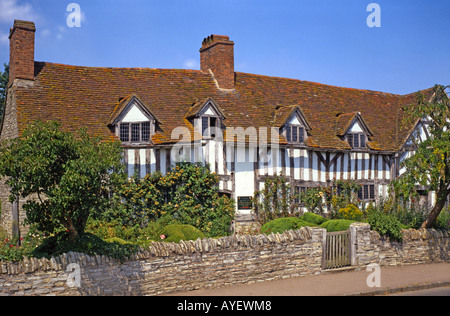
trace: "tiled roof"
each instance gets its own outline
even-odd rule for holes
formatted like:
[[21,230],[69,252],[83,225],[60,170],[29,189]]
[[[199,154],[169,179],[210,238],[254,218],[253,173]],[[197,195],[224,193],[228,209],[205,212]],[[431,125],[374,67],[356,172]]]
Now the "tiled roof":
[[218,89],[211,75],[197,70],[156,69],[142,68],[108,68],[73,66],[51,63],[35,62],[35,81],[32,87],[15,88],[17,93],[18,125],[20,134],[27,124],[37,119],[46,120],[59,120],[66,129],[74,131],[84,126],[94,135],[110,138],[116,137],[107,125],[128,97],[136,95],[154,115],[158,117],[160,130],[152,139],[155,144],[173,143],[178,140],[171,140],[171,132],[177,126],[187,126],[192,132],[193,128],[188,116],[198,111],[197,107],[210,98],[216,102],[225,116],[224,124],[228,127],[264,127],[279,126],[280,122],[289,116],[289,110],[299,107],[311,127],[307,144],[313,147],[335,149],[349,149],[349,146],[338,137],[336,131],[337,117],[342,114],[359,112],[367,125],[373,133],[372,140],[378,150],[394,151],[399,149],[411,127],[400,127],[404,113],[402,107],[415,101],[415,93],[404,96],[364,90],[344,88],[297,80],[236,72],[236,89],[232,92]]

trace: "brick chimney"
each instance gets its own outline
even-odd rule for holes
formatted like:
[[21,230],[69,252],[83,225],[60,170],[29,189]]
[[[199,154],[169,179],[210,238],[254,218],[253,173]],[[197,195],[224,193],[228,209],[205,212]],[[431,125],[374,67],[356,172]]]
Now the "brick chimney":
[[223,89],[235,89],[234,59],[234,42],[230,41],[228,36],[218,35],[211,35],[203,40],[202,47],[200,50],[201,62],[201,70],[205,72],[211,71],[217,81],[219,87]]
[[35,40],[35,30],[36,32],[35,23],[26,21],[16,20],[15,19],[13,28],[11,28],[9,36],[10,42],[10,53],[9,76],[9,81],[12,85],[15,79],[19,79],[34,80],[34,62]]

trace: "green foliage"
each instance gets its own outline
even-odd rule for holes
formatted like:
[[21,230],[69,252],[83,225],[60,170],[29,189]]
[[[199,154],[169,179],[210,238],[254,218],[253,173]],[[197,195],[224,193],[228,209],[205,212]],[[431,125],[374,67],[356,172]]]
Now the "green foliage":
[[336,220],[331,220],[327,221],[319,226],[327,230],[327,232],[345,231],[349,229],[351,224],[355,222],[354,221],[342,219],[334,219]]
[[25,237],[18,239],[18,238],[11,240],[7,238],[5,234],[4,235],[0,234],[0,261],[18,261],[22,260],[24,256],[31,256],[34,249],[40,245],[42,241],[46,238],[45,233],[40,232],[34,227],[30,227],[29,231]]
[[60,124],[56,122],[41,122],[37,121],[29,125],[24,131],[21,137],[2,144],[0,159],[0,175],[9,177],[6,182],[11,188],[10,200],[14,200],[18,196],[27,197],[31,195],[36,195],[37,199],[28,200],[23,206],[27,214],[27,223],[36,224],[38,229],[49,234],[56,232],[63,226],[69,233],[72,240],[84,231],[87,220],[92,211],[106,208],[110,205],[109,195],[111,188],[123,177],[123,164],[121,163],[122,149],[118,142],[103,142],[98,138],[92,138],[86,134],[86,130],[80,130],[77,135],[60,130]]
[[450,228],[450,210],[448,206],[447,209],[441,212],[436,221],[435,226],[436,229],[447,230],[449,230]]
[[295,204],[295,200],[298,199],[298,195],[295,195],[294,191],[289,183],[288,184],[286,178],[281,175],[277,175],[272,178],[266,178],[264,185],[264,189],[260,191],[256,191],[254,194],[252,211],[257,221],[262,225],[275,219],[295,215],[299,208]]
[[311,213],[312,212],[307,212],[300,218],[303,220],[307,222],[314,223],[312,224],[320,225],[325,222],[329,220],[317,214]]
[[167,242],[174,242],[178,243],[182,240],[197,240],[198,238],[202,239],[206,237],[202,232],[193,226],[189,225],[182,225],[172,224],[174,225],[169,225],[165,227],[161,232],[161,239]]
[[392,240],[398,241],[402,241],[403,236],[401,232],[402,228],[402,224],[401,223],[396,216],[375,209],[368,212],[367,217],[367,221],[370,225],[372,230],[376,231],[382,236],[388,237]]
[[331,191],[327,195],[327,203],[330,207],[330,211],[334,217],[339,217],[339,210],[346,207],[347,205],[352,204],[356,205],[358,201],[358,192],[361,187],[355,180],[334,180],[333,186]]
[[443,208],[446,200],[450,192],[450,102],[446,90],[450,87],[445,87],[437,84],[434,88],[432,100],[429,103],[429,97],[422,94],[418,94],[416,103],[406,108],[406,114],[404,122],[408,126],[412,126],[420,120],[427,119],[428,138],[417,145],[413,156],[403,161],[402,166],[405,170],[404,174],[397,180],[392,183],[392,187],[397,197],[406,200],[414,199],[417,195],[416,187],[420,186],[436,192],[437,201],[435,206],[422,226],[430,228]]
[[6,104],[6,94],[7,86],[9,79],[9,66],[8,64],[4,64],[4,71],[0,73],[0,119],[3,117]]
[[265,224],[261,228],[261,232],[265,234],[278,233],[282,233],[288,230],[296,230],[302,227],[308,226],[310,227],[314,227],[318,226],[312,223],[308,222],[296,217],[286,217],[282,218],[275,219]]
[[108,257],[123,261],[130,257],[137,252],[138,248],[137,246],[112,240],[114,242],[108,242],[95,235],[88,233],[80,234],[76,241],[71,241],[67,232],[60,232],[53,236],[45,239],[42,244],[35,249],[32,253],[33,256],[37,258],[49,258],[70,252],[75,252],[84,253],[90,255],[104,255]]
[[300,200],[307,209],[310,212],[320,214],[322,213],[322,207],[324,195],[323,189],[321,188],[311,188],[300,194]]
[[164,176],[158,172],[147,176],[143,179],[132,178],[120,187],[116,196],[116,207],[109,212],[104,213],[100,216],[109,219],[118,219],[126,226],[138,226],[143,228],[165,216],[169,216],[176,222],[197,227],[207,235],[211,237],[229,235],[228,230],[235,215],[234,200],[226,197],[219,197],[218,185],[219,181],[218,176],[200,163],[192,163],[182,162]]

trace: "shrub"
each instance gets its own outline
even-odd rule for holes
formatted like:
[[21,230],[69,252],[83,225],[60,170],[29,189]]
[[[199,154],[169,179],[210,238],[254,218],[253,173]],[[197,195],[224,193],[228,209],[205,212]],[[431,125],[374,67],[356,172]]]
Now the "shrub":
[[24,256],[31,256],[32,251],[40,244],[45,237],[45,233],[39,232],[36,227],[32,226],[25,237],[18,239],[16,238],[12,240],[8,239],[6,235],[0,237],[0,261],[18,261],[22,260]]
[[342,219],[338,219],[336,220],[331,220],[327,221],[320,225],[320,227],[324,228],[329,232],[345,231],[348,230],[351,224],[355,222],[354,221]]
[[449,230],[450,228],[450,211],[448,207],[447,210],[443,210],[438,217],[435,223],[434,227],[438,229],[447,230]]
[[303,220],[307,222],[314,223],[312,224],[320,225],[325,222],[329,220],[317,214],[311,213],[312,212],[307,212],[300,218]]
[[344,219],[357,221],[361,221],[362,220],[364,216],[363,212],[358,209],[354,204],[348,204],[345,208],[341,208],[339,211],[339,218]]
[[164,176],[158,172],[147,176],[143,179],[133,178],[121,186],[116,198],[117,208],[111,212],[109,218],[119,218],[125,226],[133,226],[137,225],[143,228],[165,216],[169,216],[176,222],[197,227],[210,237],[229,235],[228,230],[235,215],[234,200],[224,197],[219,197],[219,191],[218,186],[219,180],[218,176],[210,171],[208,166],[197,163],[181,162]]
[[402,228],[402,225],[398,218],[391,214],[387,214],[382,211],[374,210],[368,212],[367,220],[371,227],[371,229],[377,231],[380,235],[389,237],[391,240],[402,241],[403,236],[401,232]]
[[265,234],[278,233],[282,233],[288,230],[295,230],[305,226],[314,227],[318,226],[314,224],[295,217],[287,217],[285,218],[279,218],[269,222],[263,225],[260,231]]
[[190,225],[185,225],[173,224],[165,227],[161,232],[162,238],[167,242],[174,242],[178,243],[182,240],[195,240],[205,238],[205,235],[198,229]]
[[122,244],[116,241],[108,242],[95,235],[88,233],[84,233],[74,242],[70,241],[68,232],[60,232],[53,236],[45,239],[40,246],[39,246],[32,252],[32,256],[39,258],[49,258],[61,255],[62,254],[70,252],[74,252],[83,253],[89,255],[102,255],[122,261],[132,256],[138,250],[137,246],[129,244]]

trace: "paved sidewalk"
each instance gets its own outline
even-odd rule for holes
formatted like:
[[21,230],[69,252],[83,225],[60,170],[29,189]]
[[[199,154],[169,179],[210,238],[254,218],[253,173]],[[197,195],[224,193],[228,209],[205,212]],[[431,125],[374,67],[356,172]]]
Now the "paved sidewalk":
[[351,270],[336,272],[326,272],[319,275],[309,276],[255,283],[248,285],[240,285],[208,290],[200,290],[188,292],[181,292],[172,294],[178,296],[327,296],[350,295],[380,295],[405,291],[416,290],[450,285],[450,263],[439,263],[433,264],[394,266],[381,267],[381,288],[370,288],[367,284],[367,279],[372,272],[365,269],[359,270]]

